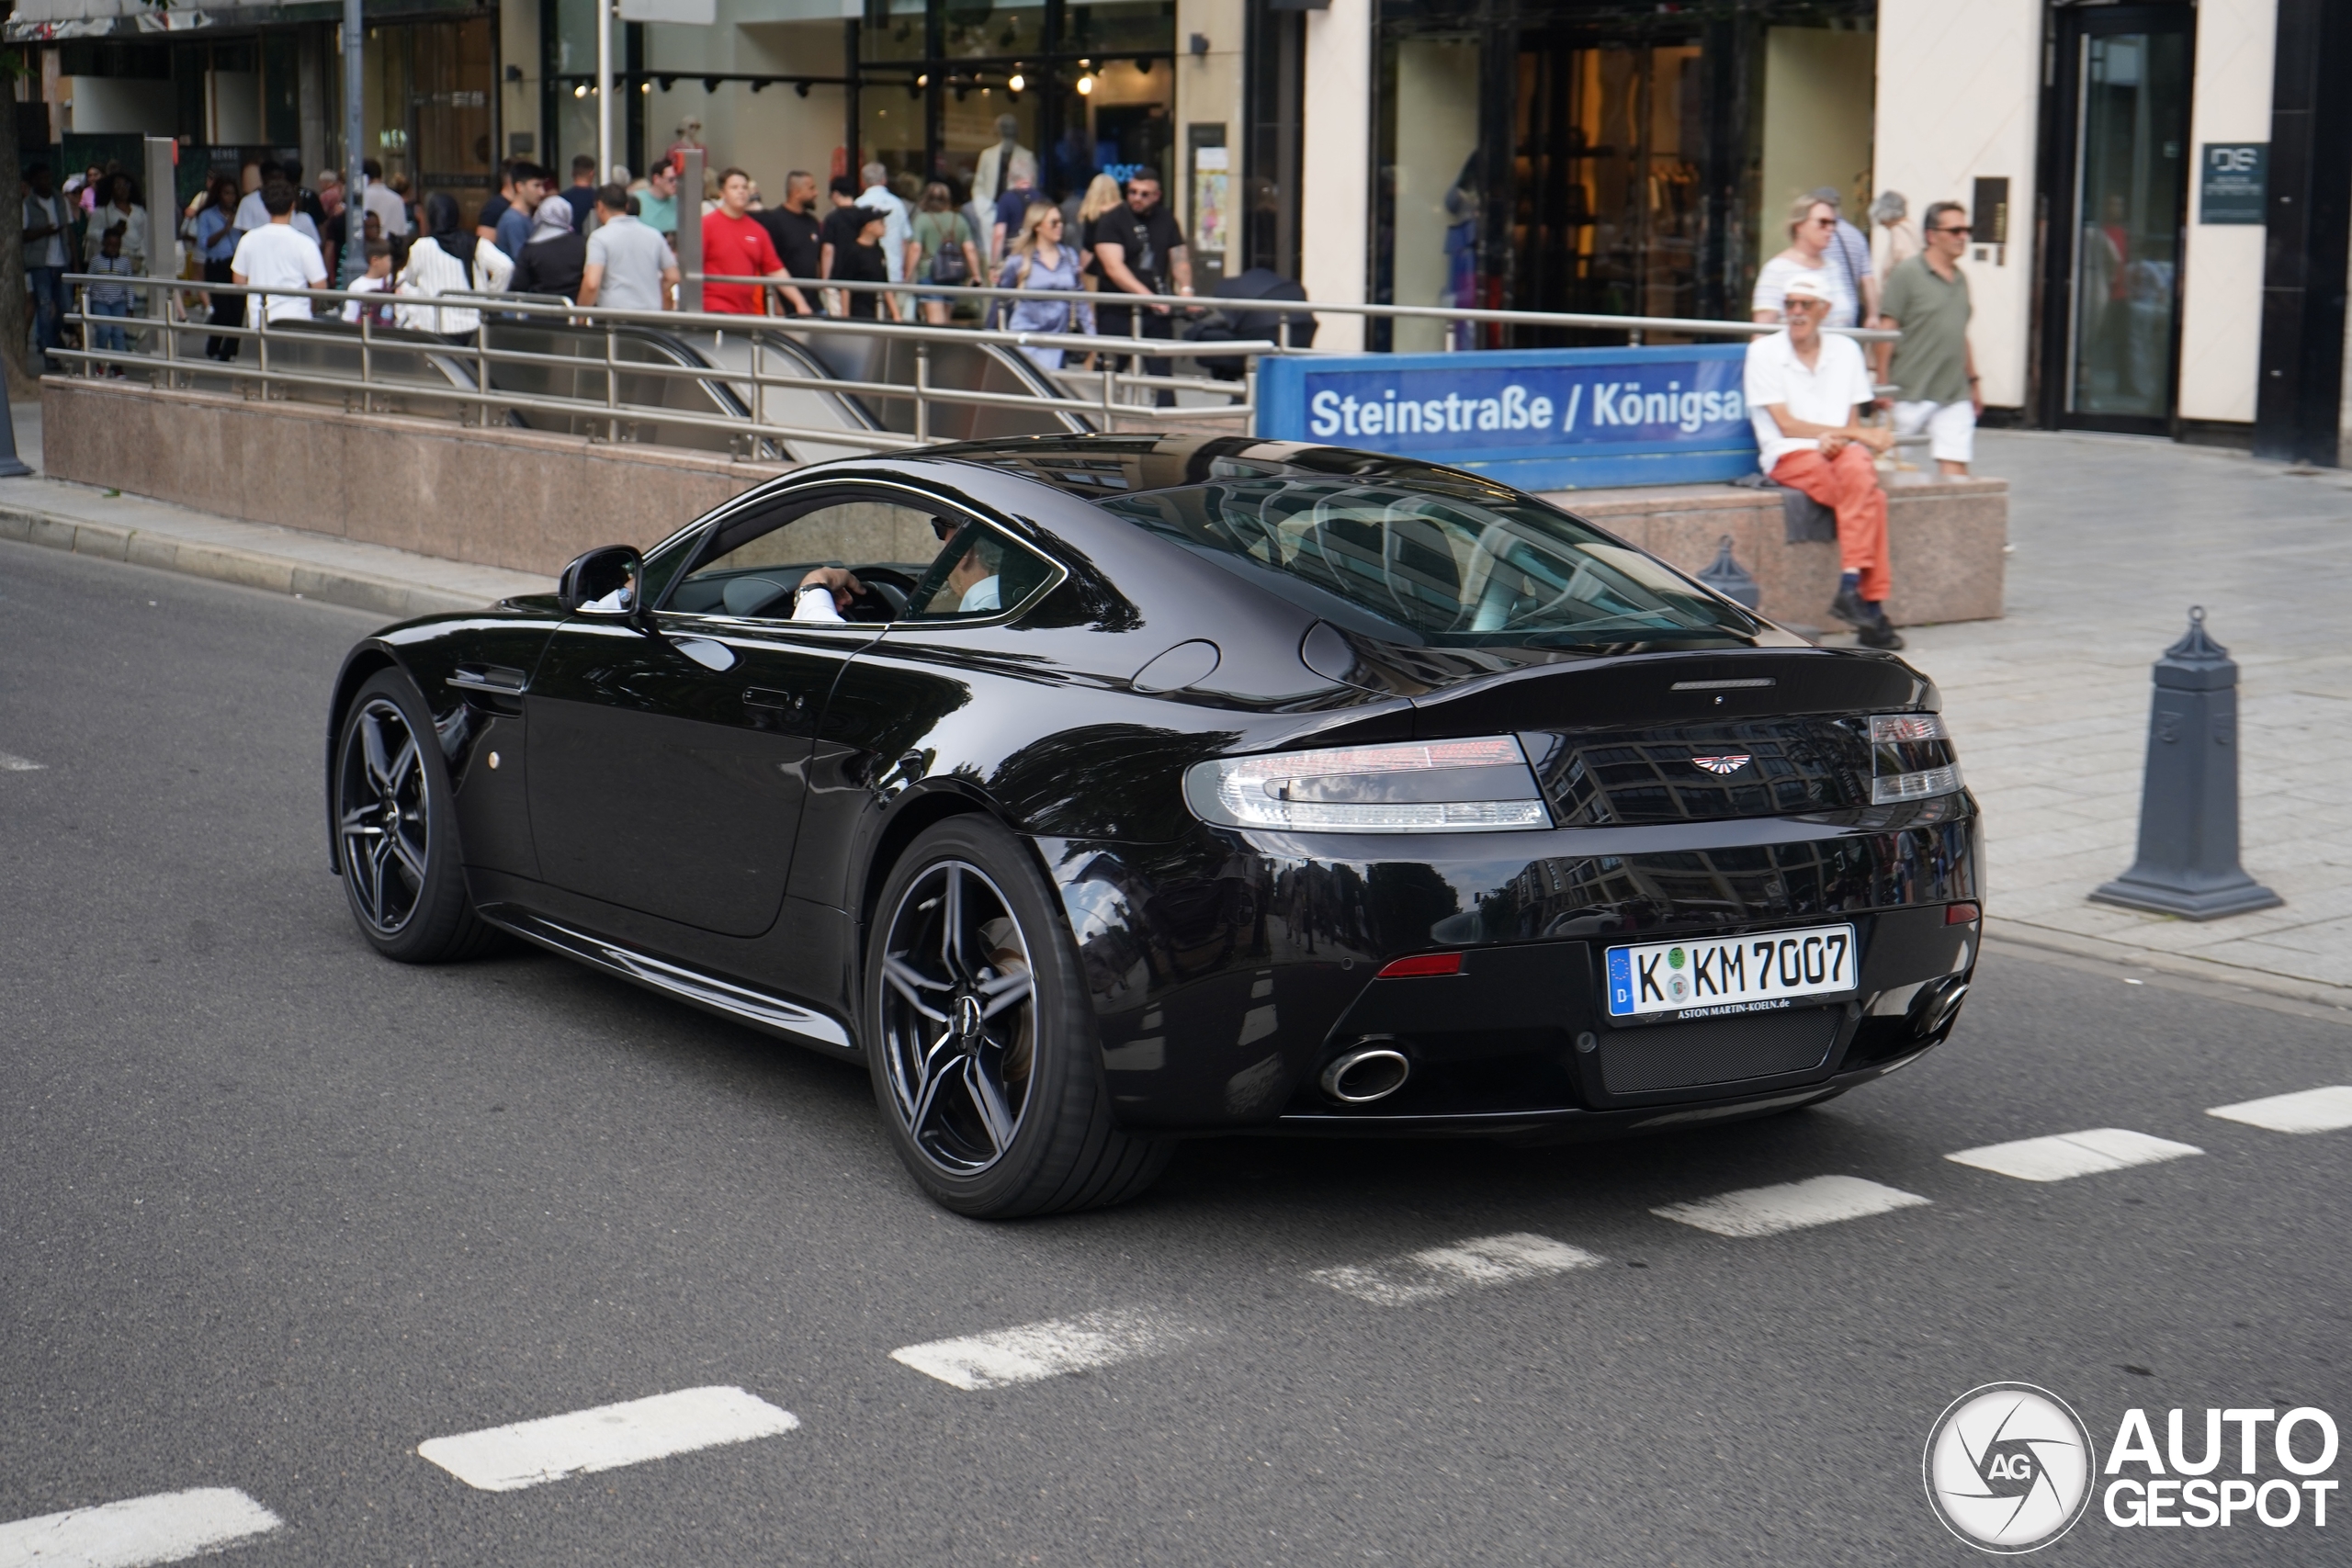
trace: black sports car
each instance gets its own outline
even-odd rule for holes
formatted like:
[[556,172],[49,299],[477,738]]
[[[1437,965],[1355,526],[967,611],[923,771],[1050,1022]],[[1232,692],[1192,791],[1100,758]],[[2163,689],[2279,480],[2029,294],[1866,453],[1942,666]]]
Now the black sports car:
[[1467,473],[1353,451],[1235,438],[1098,436],[994,441],[808,467],[750,491],[651,548],[592,550],[565,570],[559,592],[390,627],[351,651],[331,700],[327,787],[334,857],[362,933],[393,959],[445,961],[510,932],[707,1009],[865,1065],[906,1165],[941,1203],[1001,1217],[1116,1201],[1149,1183],[1175,1136],[1240,1130],[1562,1137],[1677,1126],[1803,1106],[1900,1067],[1948,1035],[1973,970],[1980,829],[1926,679],[1890,654],[1815,648],[1564,511]]

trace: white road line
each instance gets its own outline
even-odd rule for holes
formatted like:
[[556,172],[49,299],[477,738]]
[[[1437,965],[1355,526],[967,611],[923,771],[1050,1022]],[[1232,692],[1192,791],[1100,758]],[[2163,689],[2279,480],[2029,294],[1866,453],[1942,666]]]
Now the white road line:
[[2020,1179],[2038,1182],[2051,1182],[2203,1154],[2199,1147],[2123,1129],[2103,1128],[2017,1141],[1948,1154],[1947,1160]]
[[1533,1234],[1515,1233],[1471,1239],[1451,1246],[1429,1248],[1373,1264],[1332,1267],[1311,1271],[1307,1278],[1342,1292],[1381,1305],[1405,1305],[1449,1296],[1468,1289],[1518,1282],[1600,1265],[1603,1258],[1570,1245]]
[[1859,1178],[1831,1175],[1789,1183],[1736,1191],[1712,1198],[1652,1209],[1655,1214],[1731,1238],[1754,1238],[1929,1203],[1928,1199]]
[[0,771],[41,771],[46,765],[14,754],[0,751]]
[[2308,1134],[2340,1130],[2352,1126],[2352,1087],[2338,1084],[2210,1109],[2207,1115],[2287,1134]]
[[231,1488],[200,1488],[141,1497],[0,1524],[0,1568],[137,1568],[178,1562],[275,1530],[283,1524],[279,1517],[242,1491]]
[[416,1452],[477,1490],[516,1491],[572,1475],[618,1468],[676,1454],[788,1433],[800,1425],[797,1417],[736,1387],[710,1385],[423,1442]]
[[913,1345],[890,1351],[892,1359],[965,1391],[978,1391],[1046,1379],[1160,1354],[1212,1335],[1206,1328],[1145,1309],[1114,1309],[1067,1319],[1021,1325],[978,1336]]

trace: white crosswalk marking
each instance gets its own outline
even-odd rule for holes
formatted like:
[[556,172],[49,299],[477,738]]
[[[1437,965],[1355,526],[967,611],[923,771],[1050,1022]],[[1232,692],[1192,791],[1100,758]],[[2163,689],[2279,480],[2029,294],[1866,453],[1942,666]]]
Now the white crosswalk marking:
[[1736,1191],[1713,1198],[1655,1208],[1654,1214],[1732,1238],[1753,1238],[1928,1204],[1928,1199],[1859,1178],[1835,1175]]
[[242,1491],[231,1488],[199,1488],[141,1497],[0,1524],[0,1568],[140,1568],[182,1561],[278,1529],[282,1520]]
[[785,1434],[800,1426],[797,1417],[734,1386],[711,1386],[686,1390],[420,1443],[416,1452],[474,1488],[490,1491],[516,1491],[572,1475],[614,1469],[684,1452]]
[[1426,1249],[1374,1264],[1340,1266],[1313,1270],[1307,1278],[1360,1299],[1381,1305],[1404,1305],[1449,1296],[1468,1289],[1516,1282],[1600,1265],[1603,1258],[1577,1247],[1531,1233],[1515,1233],[1471,1239],[1454,1245]]
[[978,1336],[918,1344],[890,1351],[891,1359],[962,1390],[977,1391],[1042,1380],[1167,1352],[1185,1343],[1211,1337],[1211,1330],[1159,1313],[1141,1309],[1118,1309],[1013,1327]]
[[2025,1180],[2051,1182],[2199,1155],[2200,1148],[2124,1129],[2105,1128],[2027,1139],[1953,1153],[1944,1156],[1951,1161]]
[[41,771],[46,765],[30,760],[0,750],[0,771]]
[[2334,1085],[2210,1109],[2206,1114],[2280,1133],[2307,1134],[2342,1130],[2352,1126],[2352,1086]]

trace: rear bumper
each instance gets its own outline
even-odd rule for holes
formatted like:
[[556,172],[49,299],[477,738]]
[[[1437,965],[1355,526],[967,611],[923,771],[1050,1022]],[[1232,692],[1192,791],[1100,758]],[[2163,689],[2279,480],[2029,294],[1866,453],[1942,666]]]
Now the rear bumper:
[[[1977,816],[1967,796],[1824,818],[1767,818],[1653,828],[1376,839],[1243,834],[1207,829],[1172,846],[1041,840],[1084,957],[1114,1106],[1128,1126],[1168,1132],[1449,1133],[1600,1135],[1776,1109],[1876,1077],[1944,1038],[1975,959],[1975,926],[1945,924],[1947,905],[1981,898]],[[1760,933],[1826,919],[1852,920],[1860,959],[1856,992],[1772,1012],[1612,1027],[1601,1003],[1601,954],[1610,944],[1669,936]],[[1369,1036],[1392,1043],[1414,1063],[1406,1088],[1370,1106],[1335,1105],[1317,1080],[1338,1054]],[[1437,949],[1464,954],[1458,976],[1375,980],[1391,958]]]

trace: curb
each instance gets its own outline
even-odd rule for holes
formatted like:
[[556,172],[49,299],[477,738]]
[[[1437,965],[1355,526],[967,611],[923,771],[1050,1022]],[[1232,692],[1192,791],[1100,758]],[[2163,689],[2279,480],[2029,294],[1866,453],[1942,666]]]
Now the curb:
[[2216,987],[2255,991],[2337,1012],[2352,1013],[2352,988],[2202,958],[2159,952],[2131,944],[1987,916],[1984,931],[1988,939],[2018,949],[2029,949],[2143,971]]
[[376,613],[401,619],[439,613],[481,609],[488,602],[479,596],[419,586],[395,579],[318,565],[233,547],[187,541],[166,533],[79,520],[31,508],[0,504],[0,540],[11,540]]

